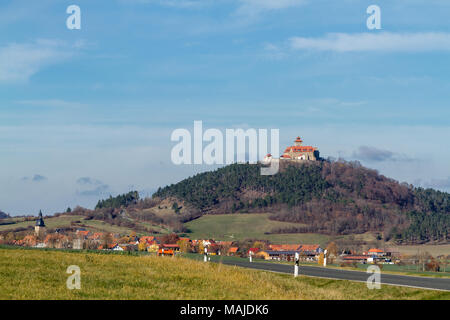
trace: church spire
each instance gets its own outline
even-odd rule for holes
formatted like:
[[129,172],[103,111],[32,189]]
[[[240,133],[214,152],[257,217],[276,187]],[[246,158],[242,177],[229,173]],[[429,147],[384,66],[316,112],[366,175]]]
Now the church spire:
[[45,227],[45,224],[43,218],[42,212],[40,209],[39,213],[38,218],[36,221],[36,226],[41,227]]

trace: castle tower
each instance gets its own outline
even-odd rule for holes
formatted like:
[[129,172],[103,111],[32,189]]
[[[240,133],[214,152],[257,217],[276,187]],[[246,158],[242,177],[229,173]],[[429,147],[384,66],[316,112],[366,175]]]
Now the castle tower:
[[294,142],[294,145],[297,146],[302,146],[302,144],[303,140],[298,136]]
[[38,218],[36,221],[35,228],[35,232],[36,236],[40,236],[44,234],[46,230],[46,227],[43,218],[41,210],[40,210]]
[[266,163],[270,163],[272,159],[272,156],[269,152],[264,158],[263,162]]

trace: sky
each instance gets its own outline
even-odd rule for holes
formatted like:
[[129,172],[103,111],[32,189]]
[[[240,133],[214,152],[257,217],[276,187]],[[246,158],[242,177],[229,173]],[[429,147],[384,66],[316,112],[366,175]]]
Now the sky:
[[[204,128],[260,128],[280,130],[280,149],[289,145],[300,135],[306,144],[318,147],[322,156],[360,161],[364,165],[401,182],[450,192],[450,2],[446,0],[340,0],[69,0],[3,0],[0,4],[0,210],[15,215],[60,212],[77,205],[93,208],[100,198],[136,190],[149,197],[158,187],[177,182],[196,173],[216,167],[205,165],[173,165],[170,155],[175,143],[170,138],[174,129],[185,128],[192,131],[194,120],[202,120]],[[374,4],[381,8],[381,29],[369,30],[366,24],[368,7]],[[67,29],[66,21],[70,15],[65,12],[71,4],[81,8],[81,29]]]

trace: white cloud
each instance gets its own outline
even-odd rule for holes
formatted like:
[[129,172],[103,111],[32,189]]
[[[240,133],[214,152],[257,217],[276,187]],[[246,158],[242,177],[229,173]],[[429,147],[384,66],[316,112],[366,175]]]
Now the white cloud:
[[42,39],[31,43],[11,43],[0,48],[0,83],[15,83],[26,82],[32,76],[47,66],[59,63],[71,57],[76,50],[80,48],[79,43],[72,47],[62,42],[55,40],[50,40]]
[[357,33],[353,34],[341,33],[330,33],[323,37],[316,38],[296,37],[289,39],[291,48],[299,50],[312,50],[325,51],[348,52],[360,52],[364,51],[383,52],[414,52],[437,51],[450,51],[450,33],[440,33],[436,32],[420,33],[397,33],[383,32],[381,33]]
[[271,43],[268,43],[264,45],[264,56],[270,59],[278,60],[282,59],[286,57],[286,55],[281,48]]
[[75,108],[86,107],[87,105],[81,103],[63,100],[57,99],[45,99],[41,100],[24,100],[16,101],[16,103],[22,105],[26,106],[41,107],[62,108]]

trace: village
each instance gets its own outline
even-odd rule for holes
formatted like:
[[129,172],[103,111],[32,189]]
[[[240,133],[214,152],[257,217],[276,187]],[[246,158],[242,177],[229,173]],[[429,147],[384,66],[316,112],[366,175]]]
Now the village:
[[263,240],[247,241],[223,241],[211,239],[192,239],[185,237],[180,237],[176,234],[166,234],[159,236],[139,236],[134,233],[125,235],[102,232],[94,232],[83,228],[79,228],[72,232],[58,229],[51,233],[47,232],[42,213],[40,213],[34,228],[34,233],[26,235],[21,239],[16,239],[6,242],[3,238],[2,243],[26,247],[83,250],[96,250],[122,252],[144,252],[160,256],[175,256],[184,253],[195,253],[207,256],[232,256],[244,258],[286,262],[294,261],[296,253],[299,257],[300,261],[324,265],[324,259],[330,263],[336,263],[341,265],[370,264],[389,264],[400,263],[399,253],[372,248],[360,253],[347,250],[339,250],[333,242],[329,243],[327,247],[323,248],[318,244],[273,244]]

